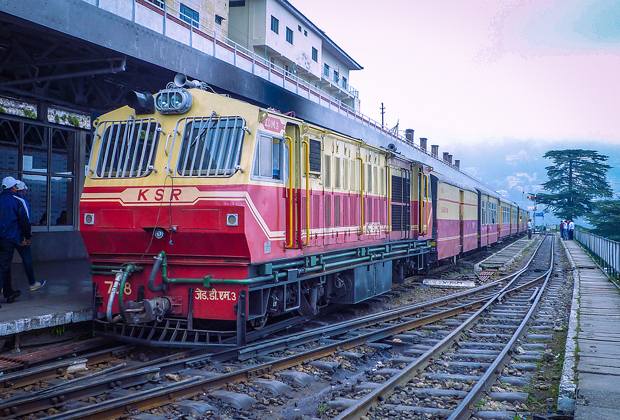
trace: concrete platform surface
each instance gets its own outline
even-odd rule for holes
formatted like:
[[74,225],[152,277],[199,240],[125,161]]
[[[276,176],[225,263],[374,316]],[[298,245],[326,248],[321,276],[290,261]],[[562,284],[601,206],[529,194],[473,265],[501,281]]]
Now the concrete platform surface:
[[89,270],[90,262],[84,259],[59,262],[41,263],[35,263],[35,275],[37,280],[46,280],[47,282],[43,287],[35,291],[30,291],[22,263],[12,265],[13,288],[21,291],[21,295],[13,304],[8,304],[4,298],[0,298],[0,337],[50,327],[92,320],[92,282]]
[[[587,420],[620,419],[620,293],[618,289],[597,266],[576,241],[563,241],[574,271],[575,285],[579,299],[573,300],[573,306],[577,305],[578,326],[575,330],[577,363],[574,369],[576,384],[574,420]],[[569,328],[569,342],[571,337]]]

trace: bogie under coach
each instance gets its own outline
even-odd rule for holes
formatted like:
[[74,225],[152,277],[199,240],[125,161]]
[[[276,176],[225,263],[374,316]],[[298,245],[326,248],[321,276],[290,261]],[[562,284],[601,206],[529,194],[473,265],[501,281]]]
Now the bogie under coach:
[[[132,342],[166,346],[242,345],[247,328],[262,328],[269,319],[289,314],[314,315],[330,304],[353,304],[390,290],[393,281],[428,268],[432,247],[443,249],[440,243],[431,242],[444,222],[433,214],[435,207],[432,168],[417,161],[275,111],[258,107],[207,91],[202,83],[192,82],[191,88],[171,84],[155,95],[137,93],[129,105],[100,117],[96,122],[95,135],[80,204],[80,228],[92,265],[98,332]],[[460,248],[451,245],[448,257],[472,248],[474,211],[468,209],[464,217],[467,239]],[[466,191],[467,200],[476,203],[470,190]]]

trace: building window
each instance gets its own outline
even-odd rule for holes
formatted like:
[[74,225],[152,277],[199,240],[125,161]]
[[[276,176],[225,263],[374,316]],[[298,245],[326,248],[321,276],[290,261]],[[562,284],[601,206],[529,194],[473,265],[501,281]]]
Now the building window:
[[324,67],[323,72],[324,76],[328,78],[330,73],[330,69],[328,64],[324,63]]
[[318,62],[318,50],[316,48],[312,47],[312,60],[316,62]]
[[279,34],[279,20],[273,16],[271,16],[271,30],[277,34]]
[[229,2],[229,7],[245,7],[245,0],[234,0]]
[[301,32],[302,30],[301,26],[299,24],[298,26],[298,31]]
[[77,174],[80,163],[86,160],[84,156],[80,156],[79,145],[81,141],[88,147],[91,135],[81,130],[66,128],[48,124],[20,121],[16,119],[0,118],[0,179],[10,175],[27,183],[26,199],[30,202],[30,220],[34,231],[63,230],[73,230],[76,222],[80,187]]
[[193,27],[198,28],[199,26],[199,13],[196,11],[188,7],[183,4],[181,4],[180,9],[180,18],[184,21],[192,25]]
[[162,0],[146,0],[158,7],[163,9],[165,6],[164,1]]
[[291,44],[293,44],[293,31],[289,28],[287,26],[286,31],[286,41]]
[[304,34],[307,38],[308,35],[307,30],[304,30]]
[[336,84],[339,82],[339,72],[336,70],[334,70],[333,73],[333,79]]
[[221,25],[223,21],[224,19],[225,21],[225,18],[221,16],[216,14],[215,17],[215,23],[219,25]]
[[346,77],[342,77],[342,86],[345,90],[346,89],[348,88],[347,81]]

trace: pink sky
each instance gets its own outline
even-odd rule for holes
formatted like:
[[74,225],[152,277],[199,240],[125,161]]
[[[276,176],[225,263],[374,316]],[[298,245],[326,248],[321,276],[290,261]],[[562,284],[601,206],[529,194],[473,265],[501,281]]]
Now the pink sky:
[[393,126],[400,119],[400,129],[415,128],[415,134],[443,144],[487,142],[508,138],[538,141],[570,139],[588,141],[620,142],[620,120],[617,103],[620,99],[620,34],[609,33],[605,17],[618,15],[620,8],[609,0],[587,1],[515,0],[511,1],[483,0],[410,0],[360,1],[338,0],[289,0],[365,69],[351,73],[350,84],[360,91],[363,113],[380,122],[379,108],[382,101],[386,108],[386,125]]

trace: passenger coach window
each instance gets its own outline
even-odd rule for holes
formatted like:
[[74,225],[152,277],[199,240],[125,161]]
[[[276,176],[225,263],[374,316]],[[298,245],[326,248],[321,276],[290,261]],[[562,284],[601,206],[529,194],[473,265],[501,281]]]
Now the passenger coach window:
[[261,134],[259,137],[254,161],[253,176],[260,179],[279,180],[286,180],[288,169],[288,147],[282,139]]
[[176,169],[178,174],[182,176],[230,176],[235,173],[240,160],[244,134],[246,128],[244,119],[236,116],[228,117],[215,117],[186,118],[185,127]]

